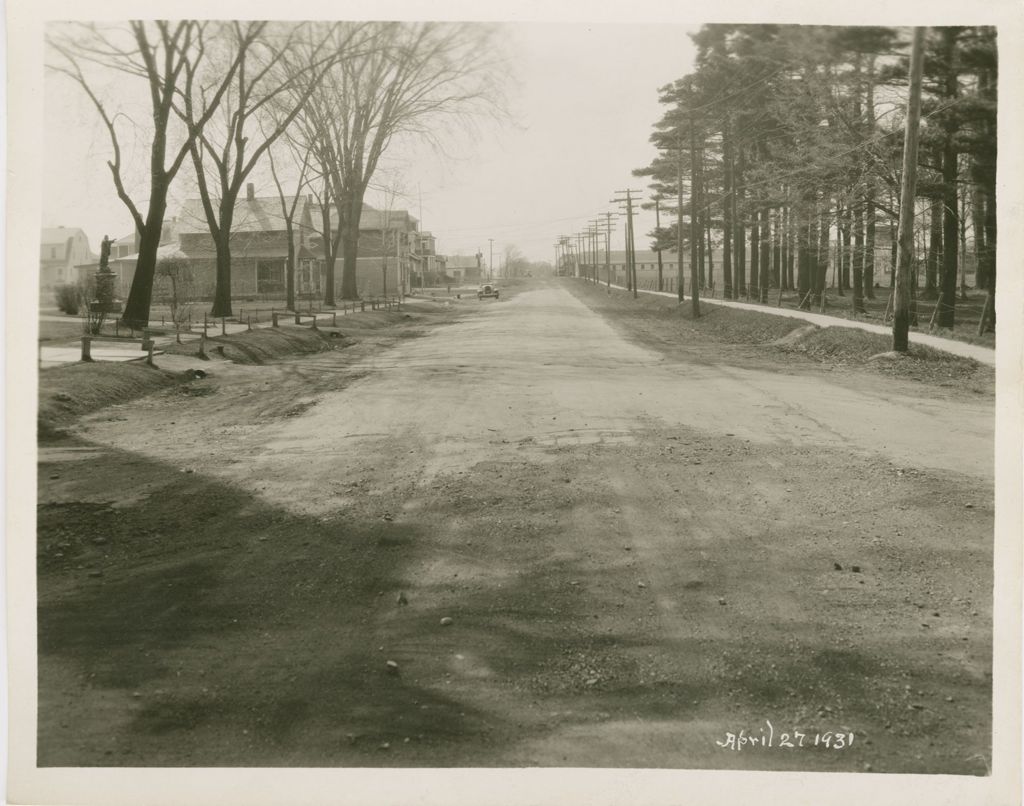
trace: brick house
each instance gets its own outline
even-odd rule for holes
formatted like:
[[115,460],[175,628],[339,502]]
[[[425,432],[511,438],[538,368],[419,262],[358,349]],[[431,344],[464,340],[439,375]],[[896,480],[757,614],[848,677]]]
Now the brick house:
[[[232,297],[238,299],[281,300],[286,296],[287,230],[279,196],[258,197],[249,183],[245,197],[238,200],[234,210],[231,239]],[[410,267],[419,257],[420,243],[416,220],[405,210],[382,211],[365,205],[360,224],[359,254],[357,260],[357,294],[367,297],[396,293],[401,285],[408,290]],[[191,268],[196,297],[210,299],[214,294],[216,278],[216,252],[200,199],[188,199],[170,228],[165,223],[165,236],[157,253],[157,260],[173,259],[187,262]],[[322,207],[305,196],[298,205],[293,222],[293,236],[296,253],[296,297],[301,298],[323,298],[327,267],[322,253]],[[128,235],[112,244],[110,267],[118,276],[117,292],[123,297],[129,292],[137,260],[137,238]],[[154,285],[154,300],[166,299],[170,290],[169,282],[157,276]],[[344,260],[339,254],[334,267],[336,292],[340,292]],[[332,229],[337,227],[337,213],[332,211]]]

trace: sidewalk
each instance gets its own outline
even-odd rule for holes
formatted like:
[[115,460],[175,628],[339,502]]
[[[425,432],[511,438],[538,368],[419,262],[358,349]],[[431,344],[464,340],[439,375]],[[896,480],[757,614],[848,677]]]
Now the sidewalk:
[[[892,332],[891,327],[857,320],[836,317],[799,310],[771,307],[753,303],[705,298],[701,297],[700,302],[720,306],[803,320],[821,327],[844,327],[891,336]],[[910,343],[925,346],[955,355],[972,359],[989,366],[995,366],[995,353],[994,349],[942,337],[910,331],[909,338]],[[640,293],[677,299],[677,293],[637,289]],[[612,288],[627,290],[623,287],[612,283]]]

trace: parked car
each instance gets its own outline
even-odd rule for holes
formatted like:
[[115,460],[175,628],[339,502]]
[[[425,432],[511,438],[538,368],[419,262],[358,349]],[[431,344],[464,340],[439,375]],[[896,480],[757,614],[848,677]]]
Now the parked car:
[[495,285],[491,284],[480,284],[477,294],[479,299],[482,299],[486,297],[494,297],[495,299],[499,298],[499,290]]

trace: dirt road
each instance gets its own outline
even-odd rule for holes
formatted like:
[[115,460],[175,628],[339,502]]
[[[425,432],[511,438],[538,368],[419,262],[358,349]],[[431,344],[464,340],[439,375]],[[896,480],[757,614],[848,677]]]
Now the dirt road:
[[[414,322],[375,343],[270,366],[214,365],[204,381],[89,416],[70,439],[42,447],[40,473],[40,762],[45,765],[580,766],[851,770],[984,774],[990,757],[992,493],[992,399],[930,394],[865,374],[835,378],[808,366],[759,368],[755,360],[712,360],[699,343],[668,351],[647,347],[562,287],[548,285],[505,300],[463,303],[474,310],[451,325],[420,331]],[[735,749],[728,736],[743,731],[772,744]]]

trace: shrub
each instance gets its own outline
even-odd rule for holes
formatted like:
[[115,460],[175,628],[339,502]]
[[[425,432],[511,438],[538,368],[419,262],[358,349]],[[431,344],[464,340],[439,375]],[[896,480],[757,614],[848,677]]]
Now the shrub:
[[57,305],[60,311],[66,314],[73,315],[77,315],[82,305],[83,299],[82,289],[76,284],[70,283],[56,286],[55,295]]

